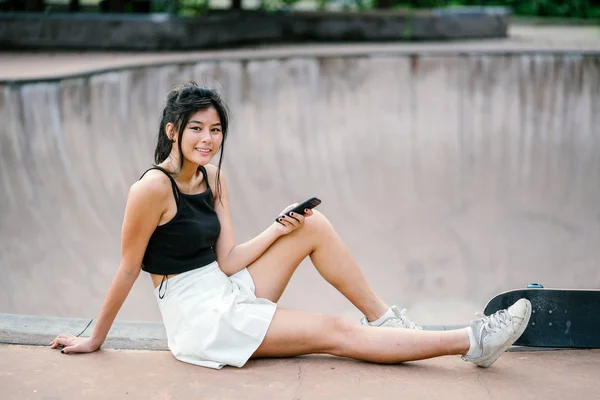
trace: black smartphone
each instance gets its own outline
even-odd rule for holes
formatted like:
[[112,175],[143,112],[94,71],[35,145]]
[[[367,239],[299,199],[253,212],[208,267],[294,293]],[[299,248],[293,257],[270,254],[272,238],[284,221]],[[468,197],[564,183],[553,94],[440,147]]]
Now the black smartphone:
[[[285,215],[290,216],[288,215],[292,212],[304,215],[304,210],[307,209],[312,209],[320,204],[321,204],[321,200],[316,197],[313,197],[309,199],[300,204],[294,208],[288,211]],[[277,219],[276,220],[278,223]]]

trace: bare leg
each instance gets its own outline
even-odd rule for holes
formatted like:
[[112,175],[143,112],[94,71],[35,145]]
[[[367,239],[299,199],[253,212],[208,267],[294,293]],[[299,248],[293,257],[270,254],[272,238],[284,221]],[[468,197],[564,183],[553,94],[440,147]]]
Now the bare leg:
[[306,219],[302,227],[287,235],[280,238],[257,260],[247,268],[255,283],[257,297],[266,298],[274,302],[278,301],[297,267],[306,256],[310,256],[312,262],[320,274],[364,314],[368,320],[372,321],[380,317],[389,308],[375,293],[368,283],[364,275],[349,251],[329,222],[321,213],[315,211],[313,216]]
[[285,357],[317,353],[328,354],[379,363],[396,363],[424,359],[446,355],[465,355],[469,349],[469,337],[466,329],[447,331],[424,331],[389,328],[380,328],[374,329],[354,324],[344,318],[278,308],[263,342],[251,358],[272,357]]

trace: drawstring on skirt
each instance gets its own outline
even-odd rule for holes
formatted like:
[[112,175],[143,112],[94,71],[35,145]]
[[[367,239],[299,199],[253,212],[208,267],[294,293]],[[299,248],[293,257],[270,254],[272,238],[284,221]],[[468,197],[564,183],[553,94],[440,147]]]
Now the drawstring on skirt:
[[[165,295],[167,290],[168,280],[167,275],[163,275],[159,288],[159,298],[162,299],[163,299]],[[161,290],[163,286],[163,282],[165,286],[165,289],[161,296]]]

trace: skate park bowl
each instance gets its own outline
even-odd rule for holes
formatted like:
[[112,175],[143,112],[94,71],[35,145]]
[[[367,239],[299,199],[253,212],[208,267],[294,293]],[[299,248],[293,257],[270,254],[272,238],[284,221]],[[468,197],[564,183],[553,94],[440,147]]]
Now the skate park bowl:
[[[409,310],[410,318],[422,324],[465,323],[497,293],[540,281],[545,287],[600,288],[600,52],[450,52],[365,52],[349,54],[281,54],[257,51],[246,56],[196,60],[190,59],[65,75],[49,79],[5,80],[0,86],[0,199],[0,313],[95,319],[119,264],[121,225],[128,189],[151,164],[163,101],[169,89],[189,79],[217,88],[228,104],[232,117],[223,170],[228,182],[231,212],[238,244],[263,231],[285,206],[317,195],[323,203],[317,208],[327,216],[349,248],[377,293],[387,302]],[[279,303],[283,307],[341,315],[357,320],[362,315],[318,275],[308,260],[303,261]],[[160,317],[148,275],[142,272],[117,318],[121,320],[160,321]]]

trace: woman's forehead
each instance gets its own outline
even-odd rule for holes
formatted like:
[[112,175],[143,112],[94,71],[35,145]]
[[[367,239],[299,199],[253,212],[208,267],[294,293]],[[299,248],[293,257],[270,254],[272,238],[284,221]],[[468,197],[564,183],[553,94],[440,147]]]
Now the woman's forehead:
[[220,123],[220,118],[218,112],[213,107],[209,107],[211,108],[199,110],[192,114],[190,118],[190,122],[194,121],[199,122],[205,124],[211,124]]

